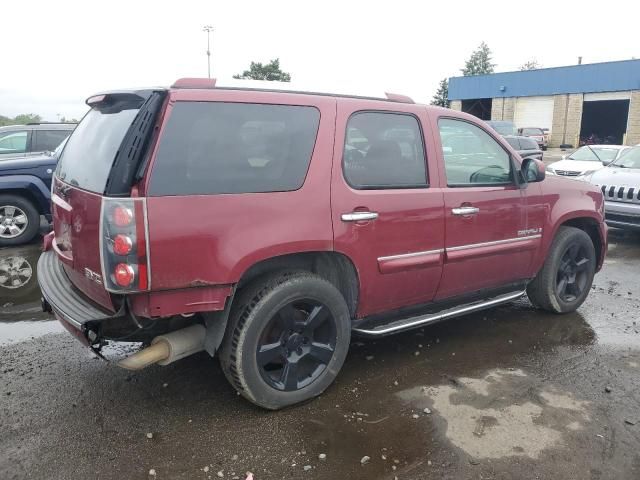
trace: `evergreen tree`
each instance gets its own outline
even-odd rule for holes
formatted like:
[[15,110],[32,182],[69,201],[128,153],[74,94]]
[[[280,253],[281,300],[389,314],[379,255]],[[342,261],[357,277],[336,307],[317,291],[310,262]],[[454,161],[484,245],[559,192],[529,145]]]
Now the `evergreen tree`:
[[461,70],[464,76],[470,76],[488,74],[493,73],[495,65],[491,63],[491,51],[486,43],[483,41],[477,49],[472,54],[465,64],[465,67]]
[[450,106],[450,102],[448,98],[448,80],[449,79],[445,78],[440,81],[439,86],[435,94],[432,99],[431,104],[432,105],[448,108]]

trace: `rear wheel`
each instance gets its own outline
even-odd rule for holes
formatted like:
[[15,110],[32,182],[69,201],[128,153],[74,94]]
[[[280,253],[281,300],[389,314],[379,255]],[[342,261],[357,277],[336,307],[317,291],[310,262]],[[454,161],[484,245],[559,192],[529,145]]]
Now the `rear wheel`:
[[579,308],[585,300],[590,290],[595,273],[596,261],[595,249],[592,241],[588,234],[578,228],[570,227],[561,227],[553,242],[547,258],[542,269],[528,287],[527,292],[532,303],[538,307],[556,313],[565,313],[572,312]]
[[38,232],[40,217],[37,210],[30,201],[22,197],[15,195],[0,195],[0,246],[7,246],[24,244],[32,240]]
[[318,276],[306,273],[294,273],[258,280],[244,288],[235,302],[220,353],[220,360],[224,373],[232,385],[248,400],[266,409],[277,409],[312,398],[320,394],[332,383],[345,360],[350,340],[350,317],[346,303],[340,292],[330,283]]

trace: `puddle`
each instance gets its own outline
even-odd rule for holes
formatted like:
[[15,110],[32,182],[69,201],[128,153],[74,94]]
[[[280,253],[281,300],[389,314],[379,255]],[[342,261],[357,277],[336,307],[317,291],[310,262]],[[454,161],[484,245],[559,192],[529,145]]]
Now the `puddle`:
[[544,450],[561,445],[565,432],[582,430],[590,420],[589,402],[576,399],[570,394],[531,376],[521,369],[499,369],[490,371],[480,378],[461,377],[439,386],[413,388],[399,392],[398,397],[416,408],[431,408],[435,417],[442,420],[444,435],[456,446],[472,457],[478,459],[496,459],[511,456],[525,456],[536,460]]
[[37,281],[37,263],[40,253],[39,245],[30,245],[22,247],[0,249],[0,346],[25,340],[36,336],[63,331],[62,327],[47,314],[42,312],[40,304],[40,292]]

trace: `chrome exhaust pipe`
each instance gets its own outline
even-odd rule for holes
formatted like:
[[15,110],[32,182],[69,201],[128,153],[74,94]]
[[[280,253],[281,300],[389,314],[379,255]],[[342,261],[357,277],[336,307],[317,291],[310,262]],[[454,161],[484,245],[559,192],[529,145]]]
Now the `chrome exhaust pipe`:
[[130,370],[139,370],[156,363],[160,365],[167,365],[185,357],[204,350],[204,343],[206,332],[205,327],[199,323],[174,332],[156,337],[153,339],[150,346],[130,356],[118,361],[118,366]]

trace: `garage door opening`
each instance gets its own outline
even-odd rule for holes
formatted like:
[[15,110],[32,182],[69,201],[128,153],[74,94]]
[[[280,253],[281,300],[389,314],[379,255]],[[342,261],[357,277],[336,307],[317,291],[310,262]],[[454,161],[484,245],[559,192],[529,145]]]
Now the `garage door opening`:
[[580,145],[591,144],[622,144],[627,129],[627,125],[629,110],[629,100],[602,100],[598,101],[585,101],[583,105],[582,119],[580,137]]
[[483,120],[491,120],[492,98],[483,98],[481,99],[462,100],[462,111],[468,113],[477,117]]

